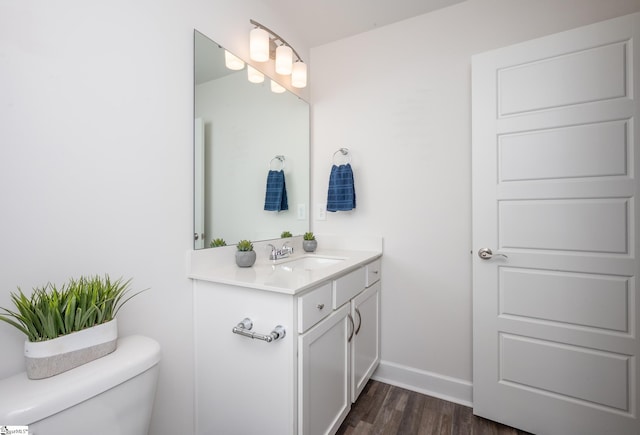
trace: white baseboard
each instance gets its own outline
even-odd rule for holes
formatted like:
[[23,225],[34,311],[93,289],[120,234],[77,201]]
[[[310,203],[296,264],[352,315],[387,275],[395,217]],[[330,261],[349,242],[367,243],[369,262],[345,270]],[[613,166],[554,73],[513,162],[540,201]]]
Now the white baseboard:
[[381,361],[377,369],[371,377],[375,380],[431,396],[470,407],[472,407],[472,383],[468,381],[417,369],[386,361]]

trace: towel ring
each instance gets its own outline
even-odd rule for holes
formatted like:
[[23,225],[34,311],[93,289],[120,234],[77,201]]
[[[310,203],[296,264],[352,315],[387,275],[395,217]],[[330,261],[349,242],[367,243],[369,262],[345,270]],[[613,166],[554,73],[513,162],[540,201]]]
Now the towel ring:
[[350,152],[348,148],[341,148],[334,152],[334,153],[332,157],[332,161],[335,165],[336,164],[335,159],[337,154],[339,153],[343,156],[346,156],[347,162],[345,163],[350,164],[351,162],[351,157]]
[[273,158],[272,158],[269,164],[269,169],[272,170],[272,165],[274,161],[275,160],[279,161],[281,165],[282,166],[278,169],[276,170],[284,170],[285,166],[285,156],[283,155],[277,155]]

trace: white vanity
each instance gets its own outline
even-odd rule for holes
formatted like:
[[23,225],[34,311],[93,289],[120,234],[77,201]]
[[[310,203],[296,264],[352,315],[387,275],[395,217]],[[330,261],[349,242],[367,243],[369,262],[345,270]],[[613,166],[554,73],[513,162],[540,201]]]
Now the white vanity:
[[190,257],[189,275],[194,281],[196,417],[196,434],[322,435],[335,433],[379,363],[380,355],[380,304],[382,243],[366,250],[320,249],[314,254],[303,253],[300,237],[292,239],[295,255],[275,262],[266,259],[265,246],[256,243],[258,260],[252,268],[238,268],[233,261],[233,247],[194,251]]

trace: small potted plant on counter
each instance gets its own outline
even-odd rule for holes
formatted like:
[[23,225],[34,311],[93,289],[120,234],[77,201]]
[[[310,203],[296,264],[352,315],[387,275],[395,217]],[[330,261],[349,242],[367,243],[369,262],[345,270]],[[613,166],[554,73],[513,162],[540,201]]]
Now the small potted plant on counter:
[[255,263],[256,259],[256,254],[253,248],[253,244],[248,240],[241,240],[237,245],[236,260],[236,264],[240,267],[251,267]]
[[317,242],[313,233],[314,232],[306,232],[303,236],[303,248],[305,252],[313,252],[316,250],[317,246]]
[[216,238],[211,241],[210,246],[212,248],[216,247],[220,247],[227,246],[227,245],[224,239],[220,238]]
[[288,231],[283,231],[281,234],[281,238],[290,238],[292,237],[292,233]]
[[18,287],[18,293],[11,292],[11,298],[17,310],[15,311],[0,307],[0,319],[20,330],[28,337],[24,348],[27,376],[31,379],[40,379],[53,376],[109,354],[115,350],[118,335],[116,314],[125,303],[140,292],[129,295],[131,280],[124,281],[120,279],[113,281],[107,275],[71,279],[59,289],[53,284],[49,283],[43,287],[35,288],[29,298]]

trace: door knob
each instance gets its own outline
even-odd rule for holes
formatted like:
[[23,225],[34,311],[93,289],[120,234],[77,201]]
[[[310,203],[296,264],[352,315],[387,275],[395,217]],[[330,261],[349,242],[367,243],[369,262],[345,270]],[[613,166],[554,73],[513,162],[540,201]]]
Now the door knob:
[[506,258],[504,259],[508,259],[508,256],[504,254],[498,253],[494,254],[490,248],[482,248],[478,251],[478,255],[481,259],[486,260],[490,259],[496,256],[500,256]]

